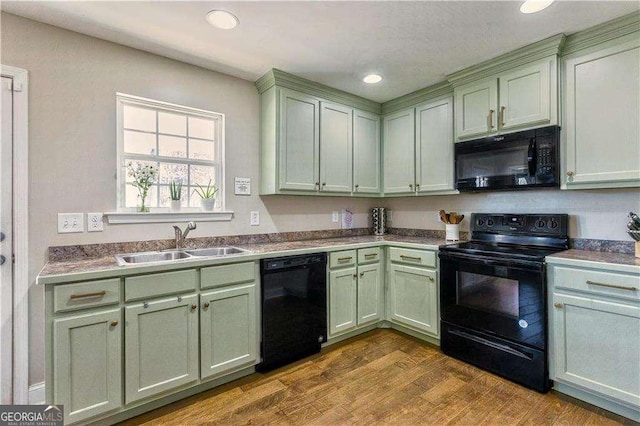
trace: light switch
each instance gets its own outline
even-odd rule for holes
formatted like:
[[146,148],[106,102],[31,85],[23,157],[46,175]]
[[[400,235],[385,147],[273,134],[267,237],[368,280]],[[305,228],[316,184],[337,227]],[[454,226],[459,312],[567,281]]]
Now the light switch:
[[79,233],[84,232],[84,218],[82,213],[58,213],[58,233]]

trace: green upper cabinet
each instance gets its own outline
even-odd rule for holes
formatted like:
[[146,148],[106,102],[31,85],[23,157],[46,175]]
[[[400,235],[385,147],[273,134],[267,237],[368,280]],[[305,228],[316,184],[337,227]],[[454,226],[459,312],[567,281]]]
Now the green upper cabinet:
[[415,150],[416,160],[416,192],[421,193],[427,193],[441,191],[450,191],[454,189],[454,156],[453,133],[453,98],[448,97],[443,99],[426,103],[416,107],[416,146]]
[[415,178],[415,130],[414,126],[415,120],[415,108],[408,108],[383,117],[384,162],[384,169],[383,190],[384,194],[410,194],[414,192]]
[[460,141],[532,128],[558,124],[558,56],[565,38],[564,35],[557,35],[453,74],[448,77],[449,81],[454,87],[455,111],[455,140]]
[[498,87],[496,79],[492,79],[477,83],[469,84],[455,90],[455,99],[456,109],[455,114],[456,120],[455,122],[457,139],[465,139],[476,136],[484,135],[497,132],[496,112],[498,103]]
[[380,104],[273,69],[256,82],[261,98],[260,149],[260,194],[342,195],[380,196],[380,128],[379,120]]
[[563,188],[572,189],[625,187],[640,186],[640,38],[637,32],[602,45],[569,54],[563,58],[564,81],[564,116],[563,138],[566,148]]
[[[440,88],[438,96],[429,100],[428,96],[419,96],[427,101],[386,115],[383,120],[384,168],[383,191],[384,195],[400,194],[417,195],[435,193],[453,193],[454,189],[453,99],[449,85]],[[418,98],[412,96],[411,100]]]
[[324,192],[348,193],[352,191],[353,180],[352,175],[353,168],[352,164],[353,144],[353,109],[337,104],[321,101],[320,106],[320,183],[320,190]]
[[380,194],[380,172],[381,168],[380,153],[380,115],[369,113],[358,110],[354,110],[353,115],[353,191],[357,194]]
[[320,158],[319,139],[320,104],[318,99],[288,89],[279,89],[280,99],[280,129],[279,170],[279,190],[292,190],[315,191],[318,187],[318,182]]

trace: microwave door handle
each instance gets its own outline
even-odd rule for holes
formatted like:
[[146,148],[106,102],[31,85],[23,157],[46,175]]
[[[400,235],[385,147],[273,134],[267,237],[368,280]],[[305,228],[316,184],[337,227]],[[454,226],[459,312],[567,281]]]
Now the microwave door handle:
[[536,139],[532,138],[529,143],[527,159],[528,163],[528,170],[530,176],[535,176],[536,171],[537,167],[536,144]]

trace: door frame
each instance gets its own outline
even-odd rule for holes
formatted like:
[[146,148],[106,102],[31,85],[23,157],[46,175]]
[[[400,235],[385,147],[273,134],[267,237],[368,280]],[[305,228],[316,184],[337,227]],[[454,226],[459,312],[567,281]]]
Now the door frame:
[[13,300],[13,335],[14,339],[13,362],[13,404],[29,404],[29,274],[28,251],[28,79],[27,70],[10,66],[0,65],[1,75],[13,78],[14,83],[13,136],[13,163],[21,166],[13,168],[13,251],[15,258],[13,269],[14,277]]

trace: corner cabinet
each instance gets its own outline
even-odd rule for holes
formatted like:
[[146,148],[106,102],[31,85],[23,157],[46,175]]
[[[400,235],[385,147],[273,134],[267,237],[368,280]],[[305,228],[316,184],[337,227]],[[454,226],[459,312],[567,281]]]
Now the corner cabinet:
[[382,249],[378,247],[334,252],[329,254],[329,270],[328,297],[329,315],[328,322],[329,336],[332,338],[342,334],[380,321],[384,316],[384,295],[383,290]]
[[390,321],[437,338],[439,337],[439,309],[437,263],[437,252],[430,251],[390,247],[388,251],[389,264],[388,269],[388,286],[387,315]]
[[564,119],[563,138],[566,143],[564,188],[571,189],[629,187],[640,187],[640,56],[640,38],[637,33],[598,47],[569,54],[563,58],[564,83]]
[[[273,69],[256,83],[261,96],[260,160],[261,164],[260,194],[380,196],[380,155],[379,104],[320,85]],[[355,107],[364,106],[369,112]]]
[[401,194],[407,195],[411,194],[450,193],[454,191],[454,155],[453,132],[453,100],[450,96],[426,102],[385,116],[383,120],[384,162],[384,184],[383,189],[384,195]]
[[[552,260],[548,272],[551,289],[549,313],[550,333],[550,375],[556,389],[631,418],[640,419],[640,268],[628,268],[622,272],[617,265],[600,264],[595,262],[584,262],[579,266],[569,263],[564,265],[561,260]],[[591,399],[583,397],[587,394]]]

